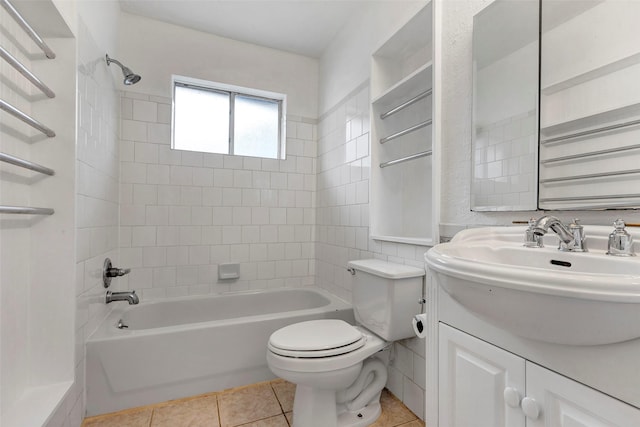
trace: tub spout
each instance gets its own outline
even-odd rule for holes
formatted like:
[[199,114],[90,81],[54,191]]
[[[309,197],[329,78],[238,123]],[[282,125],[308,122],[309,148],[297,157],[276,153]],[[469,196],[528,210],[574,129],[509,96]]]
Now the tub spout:
[[116,301],[127,301],[130,305],[134,305],[139,303],[139,299],[137,295],[134,290],[127,292],[116,292],[106,291],[106,297],[105,301],[107,304]]

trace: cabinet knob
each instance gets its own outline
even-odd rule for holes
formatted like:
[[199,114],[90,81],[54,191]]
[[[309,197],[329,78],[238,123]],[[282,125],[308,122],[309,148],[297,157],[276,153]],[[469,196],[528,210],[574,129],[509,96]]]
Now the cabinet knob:
[[514,408],[518,408],[520,405],[520,394],[517,389],[510,387],[506,387],[503,392],[504,400],[509,407]]
[[534,420],[538,418],[540,414],[540,409],[535,399],[528,397],[523,398],[521,403],[522,409],[526,417],[532,420]]

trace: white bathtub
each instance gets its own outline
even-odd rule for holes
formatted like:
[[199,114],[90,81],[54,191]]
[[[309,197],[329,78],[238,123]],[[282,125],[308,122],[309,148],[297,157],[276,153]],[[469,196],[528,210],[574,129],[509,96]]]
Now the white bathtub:
[[[143,303],[136,306],[122,306],[113,311],[87,342],[86,371],[87,412],[90,416],[257,382],[274,378],[266,363],[267,342],[271,333],[286,325],[306,320],[337,317],[353,324],[353,312],[350,305],[318,288],[270,290],[184,298]],[[129,327],[123,330],[116,327],[120,320]]]

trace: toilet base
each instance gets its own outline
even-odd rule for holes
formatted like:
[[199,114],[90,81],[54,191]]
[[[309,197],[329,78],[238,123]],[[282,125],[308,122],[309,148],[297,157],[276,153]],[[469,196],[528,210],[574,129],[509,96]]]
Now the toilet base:
[[[356,411],[349,411],[344,404],[335,405],[335,393],[328,390],[321,390],[313,389],[298,385],[296,391],[296,399],[294,400],[293,417],[293,427],[367,427],[374,423],[381,414],[381,406],[379,401],[379,397],[364,407]],[[312,395],[314,405],[308,405],[308,398]],[[300,405],[295,405],[297,401]]]
[[364,427],[369,426],[375,422],[381,413],[381,407],[379,400],[369,404],[358,411],[350,412],[352,411],[347,411],[343,412],[338,415],[337,427]]
[[293,415],[293,427],[366,427],[372,425],[381,414],[380,396],[387,379],[386,365],[380,360],[374,357],[370,357],[361,365],[354,366],[358,375],[349,387],[338,392],[305,385],[297,384],[294,400]]

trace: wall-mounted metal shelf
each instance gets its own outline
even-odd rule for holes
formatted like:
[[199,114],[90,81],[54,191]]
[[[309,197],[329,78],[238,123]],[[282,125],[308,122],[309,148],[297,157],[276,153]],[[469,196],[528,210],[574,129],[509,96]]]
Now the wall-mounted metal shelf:
[[33,207],[15,206],[0,206],[0,214],[18,214],[41,215],[50,215],[54,214],[54,210],[50,208]]
[[47,58],[53,59],[57,56],[55,54],[37,33],[22,16],[14,7],[8,0],[0,0],[0,3],[8,13],[38,46],[45,54]]
[[55,98],[55,93],[13,56],[6,50],[2,47],[0,47],[0,56],[6,61],[35,86],[43,92],[47,97],[51,98]]
[[611,125],[601,127],[556,137],[553,138],[541,139],[540,144],[547,144],[587,136],[600,133],[632,126],[640,125],[640,120],[633,120],[627,122]]
[[0,100],[0,110],[5,111],[43,133],[49,137],[55,137],[56,135],[54,131],[15,107],[3,100]]
[[55,175],[55,171],[51,169],[41,165],[3,153],[0,153],[0,161],[31,170],[51,176]]
[[428,89],[403,103],[397,106],[382,114],[380,114],[380,118],[384,120],[386,118],[396,113],[401,111],[406,108],[431,95],[432,93],[432,89]]
[[430,119],[423,122],[388,136],[380,139],[380,144],[383,144],[392,140],[400,137],[423,128],[428,126],[432,124],[432,120]]
[[397,159],[382,163],[380,163],[379,167],[382,168],[402,163],[416,159],[424,157],[431,156],[432,154],[432,150],[428,150],[422,152],[411,155]]

